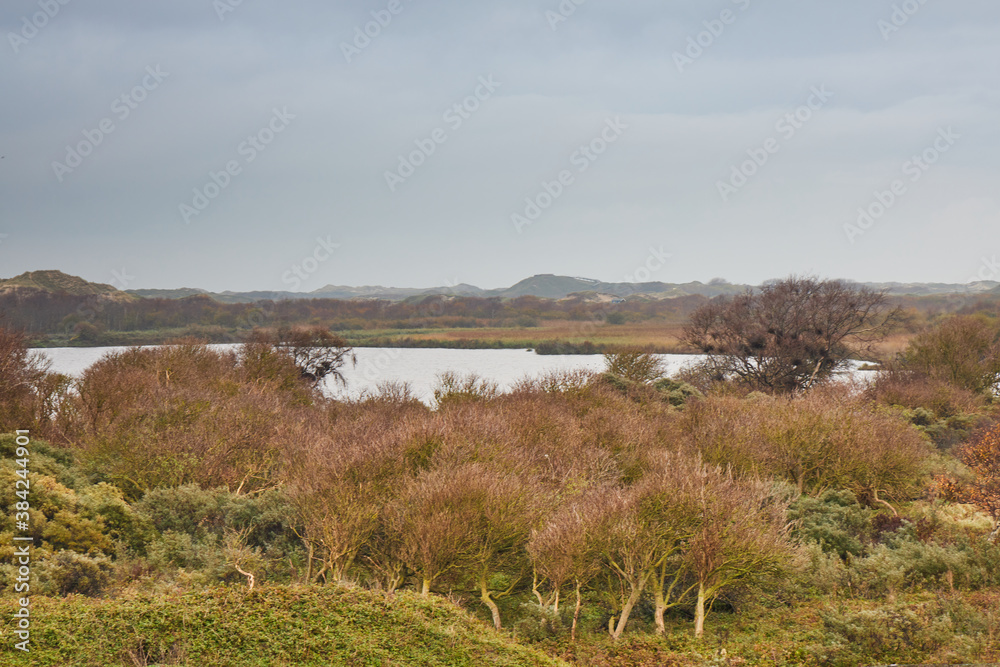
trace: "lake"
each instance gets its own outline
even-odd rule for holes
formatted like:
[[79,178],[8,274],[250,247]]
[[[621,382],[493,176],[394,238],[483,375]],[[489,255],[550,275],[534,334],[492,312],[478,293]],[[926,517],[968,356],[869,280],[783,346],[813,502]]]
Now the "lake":
[[[329,381],[326,385],[327,394],[337,398],[355,397],[366,391],[372,391],[383,382],[408,382],[419,399],[428,403],[432,400],[434,387],[440,374],[450,371],[462,375],[474,372],[484,378],[497,382],[502,389],[508,389],[519,380],[552,372],[578,370],[600,371],[605,367],[602,355],[539,355],[527,350],[472,350],[404,348],[356,348],[357,366],[344,369],[344,375],[348,383],[345,389]],[[104,347],[100,348],[50,348],[37,350],[52,362],[51,371],[78,376],[107,353],[126,348]],[[697,355],[659,355],[668,373],[673,373],[699,359]],[[230,345],[210,346],[224,350],[234,346]]]

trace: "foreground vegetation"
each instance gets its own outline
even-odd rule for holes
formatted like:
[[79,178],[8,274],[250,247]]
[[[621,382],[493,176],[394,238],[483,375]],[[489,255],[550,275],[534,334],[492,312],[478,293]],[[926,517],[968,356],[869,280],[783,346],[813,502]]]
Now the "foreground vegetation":
[[[35,649],[23,658],[7,644],[0,648],[0,664],[84,666],[179,664],[243,667],[279,667],[283,665],[380,665],[387,664],[448,665],[552,666],[564,663],[493,632],[447,602],[401,593],[391,599],[356,588],[304,587],[265,587],[251,592],[230,588],[183,592],[178,590],[158,595],[132,595],[111,600],[77,597],[62,599],[38,598],[34,611],[37,618]],[[5,618],[15,608],[9,603],[2,605]]]
[[[897,662],[982,662],[1000,659],[1000,434],[993,403],[1000,377],[1000,330],[988,316],[959,316],[925,330],[868,386],[850,386],[833,376],[857,339],[803,317],[813,304],[778,285],[776,298],[794,297],[791,308],[773,308],[768,298],[740,303],[734,315],[715,305],[691,319],[705,344],[731,346],[679,378],[662,378],[655,359],[639,350],[608,355],[605,373],[572,373],[525,380],[506,393],[479,377],[441,376],[432,407],[414,400],[406,385],[387,385],[350,403],[327,400],[316,387],[351,354],[327,329],[257,332],[235,351],[220,351],[191,340],[158,349],[132,349],[106,357],[73,382],[47,373],[19,334],[0,331],[0,431],[30,429],[33,645],[35,664],[305,664],[557,664],[604,665],[715,664],[848,665]],[[0,435],[0,580],[8,592],[15,581],[14,546],[18,442]],[[868,309],[863,319],[838,317],[840,327],[884,327],[895,310]],[[782,327],[756,313],[762,303],[785,318]],[[844,295],[819,284],[809,294]],[[750,365],[722,367],[744,354]]]

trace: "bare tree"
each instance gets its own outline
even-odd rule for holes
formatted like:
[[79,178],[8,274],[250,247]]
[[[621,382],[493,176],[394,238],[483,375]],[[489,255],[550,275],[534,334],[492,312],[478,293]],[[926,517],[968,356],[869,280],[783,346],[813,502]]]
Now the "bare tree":
[[872,343],[885,335],[894,320],[897,311],[888,312],[885,293],[839,281],[826,281],[791,277],[731,299],[718,298],[694,312],[683,336],[687,342],[709,357],[702,368],[718,379],[735,379],[751,387],[768,391],[789,392],[808,388],[842,368],[853,355],[862,354]]
[[[582,605],[582,589],[600,573],[602,566],[600,549],[595,535],[594,517],[594,500],[604,494],[604,490],[599,489],[561,508],[540,528],[533,531],[527,548],[536,572],[549,582],[552,592],[548,601],[558,613],[561,588],[572,584],[575,594],[575,604],[571,635],[575,641],[578,622]],[[539,596],[539,603],[544,606],[546,601]]]
[[24,334],[0,328],[0,432],[18,429],[35,429],[50,417],[54,407],[48,403],[60,388],[52,383],[54,377],[48,374],[49,364],[38,354],[29,350]]
[[685,582],[689,575],[683,556],[689,542],[697,534],[703,510],[701,503],[705,478],[710,472],[698,458],[663,451],[649,453],[645,466],[646,474],[631,488],[606,495],[600,508],[603,515],[596,531],[605,565],[618,580],[620,614],[615,624],[609,628],[614,639],[621,638],[631,613],[648,586],[653,590],[657,631],[661,633],[665,631],[664,614],[666,610],[681,603],[695,587]]
[[464,466],[456,469],[440,468],[423,472],[403,483],[397,499],[386,511],[386,524],[396,542],[397,558],[419,577],[422,595],[429,595],[433,584],[440,577],[462,566],[472,549],[470,529],[475,523],[482,504],[482,472],[475,466]]
[[[527,480],[521,479],[510,473],[497,470],[487,472],[483,487],[483,501],[477,522],[470,527],[472,549],[467,560],[479,590],[482,603],[490,609],[495,627],[498,631],[502,626],[500,612],[495,600],[510,594],[520,579],[528,565],[525,546],[537,515],[537,501],[539,497]],[[491,580],[493,573],[502,572],[519,574],[509,576],[506,588],[496,592],[491,589]]]
[[723,592],[738,584],[780,572],[784,564],[791,556],[793,549],[788,539],[788,525],[786,519],[787,501],[777,498],[764,482],[739,480],[730,473],[715,469],[705,469],[700,477],[701,490],[699,526],[686,547],[686,563],[697,585],[695,616],[695,636],[703,637],[706,614],[713,601]]
[[353,350],[344,339],[321,326],[310,327],[281,327],[274,331],[254,330],[247,340],[247,345],[269,347],[288,354],[300,370],[303,378],[316,386],[327,377],[332,377],[337,383],[346,386],[346,380],[343,374],[343,368],[348,364],[356,364],[356,356]]

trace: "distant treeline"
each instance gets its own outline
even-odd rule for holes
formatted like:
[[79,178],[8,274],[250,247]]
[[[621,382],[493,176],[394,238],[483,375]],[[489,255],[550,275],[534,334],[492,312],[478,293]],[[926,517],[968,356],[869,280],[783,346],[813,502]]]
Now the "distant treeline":
[[[319,325],[341,332],[497,327],[532,328],[548,321],[604,322],[615,325],[647,322],[682,323],[709,299],[698,295],[659,300],[633,299],[614,304],[575,299],[555,300],[529,296],[512,299],[472,297],[430,296],[401,301],[324,299],[220,303],[207,296],[194,296],[182,299],[119,299],[61,293],[20,291],[0,294],[0,325],[25,332],[43,345],[49,336],[55,341],[90,345],[159,342],[154,332],[160,332],[164,340],[177,335],[192,335],[214,342],[239,341],[254,328],[304,324]],[[890,302],[903,308],[906,316],[900,320],[902,329],[913,333],[945,314],[979,312],[1000,313],[1000,297],[945,296],[923,297],[893,297]]]
[[515,299],[435,296],[401,302],[378,300],[340,300],[328,299],[271,301],[231,304],[219,303],[206,296],[195,296],[177,300],[163,299],[116,300],[65,294],[20,292],[0,295],[0,321],[5,326],[34,334],[61,334],[78,333],[89,326],[101,331],[132,332],[195,326],[218,327],[231,331],[263,326],[306,323],[321,324],[340,330],[445,328],[470,328],[486,326],[530,327],[545,319],[585,321],[610,318],[620,323],[660,319],[679,322],[708,300],[704,297],[692,296],[660,301],[635,301],[613,304],[571,300],[560,301],[528,296]]

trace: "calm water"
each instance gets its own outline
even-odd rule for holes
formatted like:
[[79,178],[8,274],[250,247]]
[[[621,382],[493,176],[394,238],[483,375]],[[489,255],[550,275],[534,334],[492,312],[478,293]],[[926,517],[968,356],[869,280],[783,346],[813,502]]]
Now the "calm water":
[[[327,390],[330,395],[338,397],[354,397],[367,390],[374,390],[379,384],[390,381],[409,382],[416,396],[429,403],[438,376],[446,371],[462,375],[474,372],[480,376],[496,382],[505,390],[523,377],[535,377],[549,372],[581,369],[599,371],[605,366],[601,355],[564,355],[542,356],[526,350],[485,350],[358,348],[356,352],[358,360],[357,366],[345,368],[344,374],[348,384],[346,390],[328,382]],[[125,348],[56,348],[37,350],[53,362],[51,370],[73,376],[79,375],[108,352]],[[668,372],[672,373],[700,358],[692,355],[660,355]],[[220,345],[214,347],[225,349],[233,346]]]

